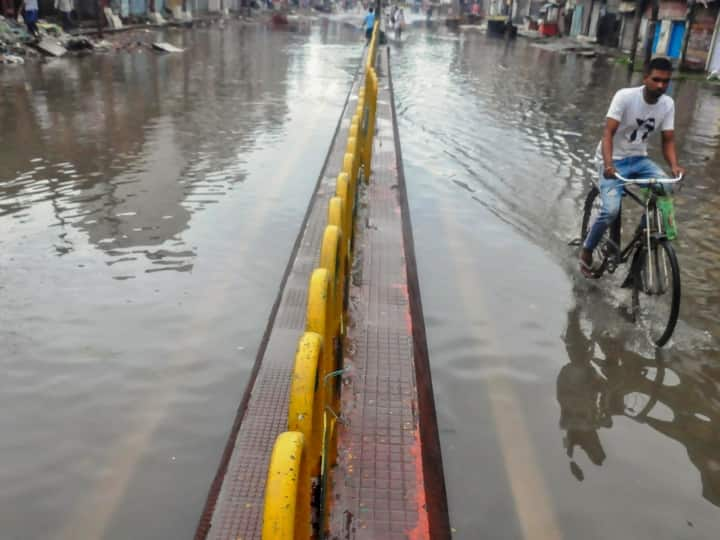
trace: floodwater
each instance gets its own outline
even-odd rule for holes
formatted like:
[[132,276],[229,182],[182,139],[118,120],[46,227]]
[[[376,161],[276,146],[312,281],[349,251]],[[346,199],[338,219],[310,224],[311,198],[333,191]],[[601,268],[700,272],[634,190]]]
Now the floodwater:
[[[160,36],[188,50],[176,55],[130,52],[7,68],[0,73],[0,338],[4,375],[0,381],[0,519],[3,539],[54,538],[191,538],[240,400],[288,258],[359,59],[358,32],[336,24],[314,24],[294,33],[232,24]],[[689,171],[688,184],[676,200],[683,287],[682,315],[672,344],[656,354],[643,333],[618,314],[627,300],[614,278],[591,284],[577,277],[574,248],[593,152],[610,95],[627,83],[625,70],[602,59],[580,59],[482,35],[412,27],[392,49],[392,65],[439,418],[452,523],[455,538],[715,538],[720,515],[720,376],[718,288],[720,273],[718,173],[720,169],[720,98],[717,90],[690,82],[674,84],[680,158]]]
[[357,33],[337,25],[309,25],[293,32],[230,23],[226,26],[169,32],[158,37],[187,49],[183,54],[159,55],[146,49],[0,70],[0,342],[2,346],[0,388],[0,536],[3,540],[68,539],[191,538],[197,523],[251,369],[282,276],[358,64],[362,44]]
[[625,272],[590,283],[577,273],[576,249],[567,244],[579,235],[582,204],[594,169],[591,161],[613,91],[630,83],[626,69],[605,58],[587,59],[536,48],[523,39],[511,42],[470,31],[455,33],[415,26],[392,49],[392,69],[428,337],[454,538],[716,539],[720,514],[720,245],[717,240],[720,227],[720,88],[676,81],[670,90],[677,103],[676,132],[680,162],[688,168],[687,184],[676,199],[683,297],[680,318],[672,343],[656,353],[645,333],[622,316],[630,294],[618,288]]

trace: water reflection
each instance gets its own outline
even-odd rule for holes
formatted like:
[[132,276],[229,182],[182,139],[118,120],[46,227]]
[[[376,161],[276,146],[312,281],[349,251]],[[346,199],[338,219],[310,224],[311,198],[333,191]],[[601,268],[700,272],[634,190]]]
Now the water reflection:
[[[254,145],[273,141],[288,112],[285,78],[292,58],[278,44],[278,38],[262,27],[240,31],[236,28],[222,32],[171,33],[167,38],[188,49],[183,54],[160,56],[143,49],[114,55],[31,64],[28,69],[31,82],[4,79],[0,121],[4,128],[0,138],[1,157],[0,218],[11,218],[23,223],[37,220],[39,207],[47,205],[50,226],[56,227],[55,251],[60,257],[74,251],[74,236],[67,229],[83,232],[88,241],[108,254],[108,264],[118,267],[118,278],[127,271],[191,270],[196,251],[182,240],[181,233],[188,228],[191,216],[223,198],[246,178],[243,155]],[[227,51],[245,50],[253,44],[253,54],[223,54]],[[219,56],[218,62],[207,62],[208,49]],[[145,261],[139,266],[126,264],[139,259]]]
[[194,530],[291,250],[360,56],[355,32],[338,27],[308,26],[293,33],[233,23],[226,26],[159,33],[159,37],[186,49],[182,54],[162,55],[142,49],[0,70],[0,244],[5,257],[0,267],[0,343],[4,344],[0,431],[14,435],[0,440],[0,521],[4,538],[177,538]]
[[[673,359],[667,351],[659,350],[651,358],[629,351],[616,341],[609,339],[600,331],[592,330],[586,335],[589,325],[584,324],[582,310],[577,306],[569,311],[565,340],[569,361],[558,373],[556,383],[557,400],[560,406],[559,427],[564,430],[563,445],[570,460],[570,472],[581,482],[584,478],[584,472],[575,458],[576,447],[582,450],[594,465],[603,466],[607,456],[602,444],[601,430],[613,428],[613,417],[621,416],[650,427],[684,446],[691,462],[700,472],[703,498],[720,507],[720,461],[717,455],[718,434],[720,430],[720,393],[717,386],[720,370],[711,361],[700,365]],[[649,458],[653,449],[648,448]]]

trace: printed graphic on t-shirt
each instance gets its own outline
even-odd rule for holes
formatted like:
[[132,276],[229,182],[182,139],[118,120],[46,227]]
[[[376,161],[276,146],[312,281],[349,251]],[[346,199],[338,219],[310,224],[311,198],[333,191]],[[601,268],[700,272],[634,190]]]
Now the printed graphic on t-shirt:
[[655,118],[651,118],[645,119],[636,118],[637,128],[633,130],[629,138],[630,142],[635,142],[637,138],[639,130],[643,132],[641,138],[642,141],[646,141],[648,136],[655,128]]

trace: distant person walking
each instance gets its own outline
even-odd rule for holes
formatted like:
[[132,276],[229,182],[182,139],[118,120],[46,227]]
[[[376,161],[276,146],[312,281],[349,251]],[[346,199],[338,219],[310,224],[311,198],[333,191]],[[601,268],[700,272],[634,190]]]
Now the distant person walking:
[[375,16],[373,7],[370,7],[366,16],[363,22],[363,26],[365,29],[366,44],[370,44],[369,43],[371,39],[375,20]]
[[39,32],[37,24],[39,17],[39,13],[38,0],[24,0],[20,7],[24,20],[29,32],[35,37],[39,37]]
[[401,40],[402,31],[405,25],[405,21],[404,12],[401,7],[396,15],[395,26],[394,28],[395,32],[395,36],[396,40]]
[[57,10],[62,14],[62,25],[64,30],[67,31],[73,26],[71,18],[71,13],[73,9],[73,4],[72,0],[55,0],[54,5]]

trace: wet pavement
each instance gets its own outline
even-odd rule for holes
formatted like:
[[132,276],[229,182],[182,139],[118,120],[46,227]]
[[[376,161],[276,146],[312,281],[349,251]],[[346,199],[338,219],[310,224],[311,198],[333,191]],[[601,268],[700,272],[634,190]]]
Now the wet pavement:
[[671,92],[677,101],[677,136],[680,159],[688,169],[688,183],[676,200],[683,293],[680,320],[672,343],[657,354],[643,332],[620,315],[630,296],[618,288],[624,272],[598,282],[588,282],[577,275],[575,249],[567,245],[579,232],[582,205],[593,169],[591,160],[613,91],[628,84],[627,70],[606,58],[589,59],[542,50],[521,39],[510,43],[474,32],[454,33],[415,26],[393,49],[393,75],[428,335],[454,538],[491,538],[715,538],[720,514],[720,373],[718,288],[720,249],[717,244],[720,162],[720,89],[691,82],[674,82]]
[[[291,33],[231,24],[226,27],[171,32],[160,37],[188,50],[179,55],[158,55],[145,49],[3,69],[0,73],[0,343],[4,343],[1,428],[0,489],[0,517],[4,538],[191,538],[226,440],[288,258],[358,62],[358,32],[338,24],[315,24]],[[542,50],[523,40],[507,43],[477,33],[459,34],[413,26],[392,49],[394,82],[455,538],[714,538],[720,509],[719,309],[720,249],[717,244],[720,158],[720,95],[719,89],[690,82],[674,82],[680,159],[689,171],[688,183],[676,201],[684,300],[673,343],[656,354],[641,330],[622,319],[618,311],[628,300],[614,278],[591,284],[577,277],[571,241],[577,234],[595,146],[612,92],[627,84],[626,70],[604,58],[586,59]]]

